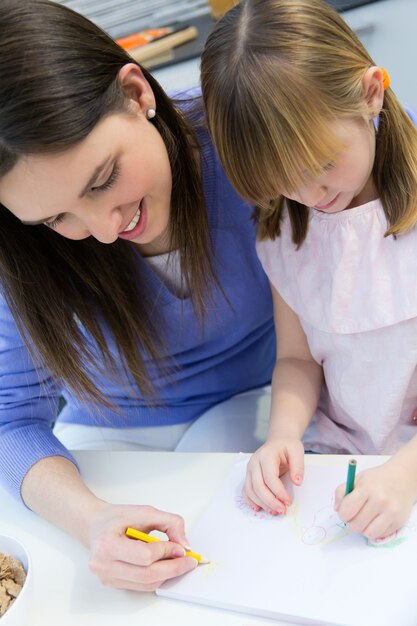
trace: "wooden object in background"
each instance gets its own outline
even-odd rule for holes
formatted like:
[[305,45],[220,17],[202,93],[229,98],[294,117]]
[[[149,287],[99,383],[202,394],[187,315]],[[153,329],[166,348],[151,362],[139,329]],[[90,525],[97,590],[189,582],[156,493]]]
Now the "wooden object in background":
[[191,26],[162,38],[154,42],[139,47],[129,51],[129,53],[137,62],[146,64],[149,60],[168,52],[174,48],[194,39],[198,37],[198,31],[196,27]]
[[211,13],[214,19],[218,19],[231,8],[237,4],[238,4],[239,0],[209,0],[210,10],[211,8]]

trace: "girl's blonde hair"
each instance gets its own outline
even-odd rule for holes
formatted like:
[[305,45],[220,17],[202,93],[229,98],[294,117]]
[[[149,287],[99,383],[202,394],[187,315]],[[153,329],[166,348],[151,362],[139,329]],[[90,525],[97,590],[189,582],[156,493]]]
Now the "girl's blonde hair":
[[[357,37],[336,11],[320,0],[243,0],[219,21],[206,43],[201,62],[202,86],[208,124],[225,171],[240,195],[258,205],[259,238],[274,238],[279,235],[283,208],[283,192],[289,193],[299,186],[306,172],[314,176],[321,175],[324,167],[342,147],[332,132],[328,121],[350,118],[362,118],[369,113],[363,91],[362,81],[365,71],[375,64]],[[400,234],[411,228],[417,222],[417,131],[392,91],[388,89],[385,94],[384,105],[379,117],[373,176],[390,226],[386,234]],[[308,208],[292,200],[287,200],[294,242],[300,245],[306,237],[308,222]]]

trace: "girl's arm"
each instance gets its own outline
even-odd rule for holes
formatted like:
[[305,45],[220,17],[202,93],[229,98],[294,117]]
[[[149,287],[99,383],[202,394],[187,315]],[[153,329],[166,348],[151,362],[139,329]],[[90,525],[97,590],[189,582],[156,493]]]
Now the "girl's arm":
[[273,372],[270,423],[267,440],[250,459],[243,492],[250,506],[256,510],[265,509],[273,514],[284,513],[291,499],[279,477],[289,469],[291,481],[296,485],[301,485],[304,471],[304,451],[301,441],[302,437],[316,410],[323,381],[322,367],[314,361],[298,317],[286,303],[271,284],[274,308],[274,316],[277,339],[277,361]]
[[[183,519],[179,516],[161,511],[149,506],[133,505],[112,505],[96,497],[83,482],[75,465],[66,458],[55,456],[41,459],[27,473],[22,484],[22,498],[27,506],[46,520],[70,534],[90,551],[90,568],[106,586],[143,591],[152,591],[161,585],[165,580],[181,575],[197,566],[197,561],[185,555],[186,540]],[[148,532],[156,529],[166,533],[171,541],[148,544],[125,537],[125,529],[130,526]]]
[[277,340],[277,362],[273,372],[271,413],[268,439],[280,437],[292,437],[301,439],[314,414],[317,407],[323,382],[323,376],[322,367],[313,359],[303,330],[298,317],[282,298],[273,286],[271,286],[273,299],[275,324]]

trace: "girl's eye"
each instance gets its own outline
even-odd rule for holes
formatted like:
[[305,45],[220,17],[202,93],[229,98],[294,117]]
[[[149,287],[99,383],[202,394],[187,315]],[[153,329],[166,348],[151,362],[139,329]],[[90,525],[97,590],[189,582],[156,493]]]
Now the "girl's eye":
[[52,220],[48,222],[44,222],[44,226],[45,225],[48,227],[53,229],[54,228],[62,222],[64,218],[64,214],[59,214],[57,217]]
[[115,183],[120,173],[120,169],[117,163],[116,162],[111,173],[108,179],[101,185],[96,187],[92,187],[91,189],[93,192],[96,191],[104,191],[112,187]]
[[327,163],[322,168],[324,172],[328,172],[329,171],[335,167],[335,162],[333,161],[331,161]]

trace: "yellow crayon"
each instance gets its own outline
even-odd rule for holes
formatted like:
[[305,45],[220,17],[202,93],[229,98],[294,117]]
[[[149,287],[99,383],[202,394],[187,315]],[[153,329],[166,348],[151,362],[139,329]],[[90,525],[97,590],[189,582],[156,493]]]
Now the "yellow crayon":
[[[149,543],[163,541],[156,537],[150,535],[139,530],[128,527],[125,533],[128,537],[139,540]],[[190,550],[186,550],[185,554],[197,560],[199,564],[206,564],[211,562],[203,556]]]

